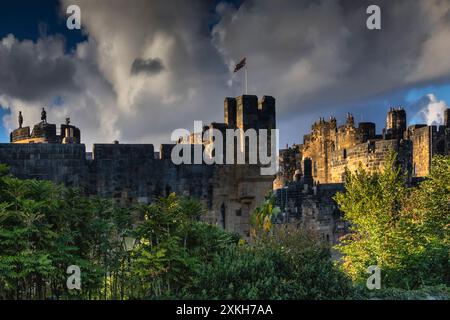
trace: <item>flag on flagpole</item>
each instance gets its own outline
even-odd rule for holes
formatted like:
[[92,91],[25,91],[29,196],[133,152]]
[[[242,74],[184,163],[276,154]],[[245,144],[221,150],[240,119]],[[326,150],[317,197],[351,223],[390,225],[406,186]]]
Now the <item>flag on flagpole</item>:
[[236,65],[234,69],[234,73],[235,73],[245,66],[246,64],[246,58],[244,58],[237,64]]

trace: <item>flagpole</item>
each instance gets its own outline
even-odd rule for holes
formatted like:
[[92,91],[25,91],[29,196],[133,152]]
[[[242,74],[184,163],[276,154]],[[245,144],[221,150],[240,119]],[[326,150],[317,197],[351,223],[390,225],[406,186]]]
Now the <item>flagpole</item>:
[[245,66],[245,93],[247,96],[248,92],[248,77],[247,70],[247,66]]

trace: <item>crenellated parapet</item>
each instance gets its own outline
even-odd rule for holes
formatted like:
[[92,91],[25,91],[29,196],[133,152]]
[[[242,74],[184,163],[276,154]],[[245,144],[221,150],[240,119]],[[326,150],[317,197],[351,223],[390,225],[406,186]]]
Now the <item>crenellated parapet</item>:
[[81,136],[80,129],[70,124],[70,119],[66,118],[66,123],[60,125],[60,134],[57,133],[57,125],[49,123],[48,124],[45,110],[43,108],[42,115],[42,121],[33,126],[32,132],[29,126],[22,127],[23,120],[22,113],[19,113],[19,127],[10,133],[10,143],[48,143],[71,144],[77,144],[81,143]]
[[263,96],[259,101],[257,96],[253,95],[243,95],[235,98],[227,97],[224,102],[224,119],[229,129],[241,129],[245,130],[250,129],[272,129],[276,128],[276,121],[275,98],[268,96]]
[[346,166],[355,169],[361,163],[372,170],[380,169],[384,163],[383,159],[387,157],[389,148],[397,152],[405,169],[411,177],[421,177],[427,175],[431,169],[431,159],[434,154],[450,154],[450,108],[445,111],[442,126],[429,126],[423,123],[406,128],[406,111],[401,107],[389,109],[386,120],[386,127],[381,134],[377,134],[375,122],[360,122],[356,127],[353,115],[348,112],[344,125],[337,126],[336,119],[332,117],[327,121],[322,117],[311,126],[311,132],[303,136],[303,144],[301,148],[302,159],[309,158],[312,162],[312,175],[315,181],[322,183],[335,183],[344,181],[342,175]]

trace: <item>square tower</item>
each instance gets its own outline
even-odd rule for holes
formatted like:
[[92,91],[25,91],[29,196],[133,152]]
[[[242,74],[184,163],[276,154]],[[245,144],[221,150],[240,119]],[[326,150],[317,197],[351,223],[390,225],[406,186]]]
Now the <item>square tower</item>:
[[403,135],[406,130],[406,113],[404,109],[400,107],[401,108],[395,109],[396,108],[391,108],[387,115],[386,122],[385,139],[402,139]]

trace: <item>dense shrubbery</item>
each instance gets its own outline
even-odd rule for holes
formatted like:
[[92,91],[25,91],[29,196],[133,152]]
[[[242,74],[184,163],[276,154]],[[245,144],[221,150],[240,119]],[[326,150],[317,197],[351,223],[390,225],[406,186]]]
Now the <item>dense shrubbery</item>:
[[[0,166],[0,299],[66,299],[70,298],[95,299],[158,298],[175,295],[186,283],[190,283],[195,270],[229,245],[238,242],[237,236],[226,233],[214,226],[204,224],[197,221],[204,210],[197,201],[177,197],[173,194],[166,198],[162,198],[150,205],[141,205],[126,209],[115,205],[110,200],[83,197],[79,191],[64,188],[47,181],[21,180],[7,175],[5,166]],[[81,290],[68,290],[66,284],[67,277],[66,270],[69,265],[78,265],[81,270]],[[125,251],[123,244],[125,236],[135,237],[137,241],[132,251]]]
[[450,300],[450,288],[444,284],[443,285],[429,286],[425,286],[418,289],[411,290],[398,288],[386,288],[379,290],[374,290],[370,291],[365,287],[356,287],[354,294],[353,299],[366,300],[368,299],[373,300]]
[[[126,209],[118,207],[108,200],[83,197],[80,192],[62,187],[47,181],[20,180],[7,175],[5,167],[1,167],[0,192],[0,299],[131,299],[198,298],[298,299],[339,298],[348,296],[351,282],[331,264],[329,249],[308,235],[291,230],[280,229],[272,235],[259,237],[255,244],[249,245],[235,235],[227,233],[216,227],[199,222],[203,209],[197,201],[177,197],[174,193],[149,205],[140,205]],[[69,265],[78,265],[81,269],[81,290],[68,290],[66,286],[67,275],[66,270]],[[123,236],[136,237],[136,244],[131,251],[124,251]],[[272,201],[266,201],[259,212],[266,214],[273,209]],[[273,230],[266,220],[262,232]]]
[[75,190],[67,189],[47,181],[21,180],[6,175],[7,170],[4,166],[0,167],[0,299],[57,299],[70,296],[66,286],[66,270],[69,265],[77,265],[82,268],[83,290],[76,296],[84,298],[101,298],[107,296],[103,283],[108,283],[107,272],[113,270],[120,262],[124,253],[117,249],[121,248],[120,233],[129,228],[130,220],[126,211],[113,207],[109,201],[100,199],[88,199]]
[[192,284],[186,287],[183,298],[208,299],[339,299],[351,297],[352,290],[351,281],[332,264],[329,247],[318,241],[311,235],[306,234],[294,229],[281,227],[275,229],[272,235],[258,240],[254,245],[245,245],[231,246],[226,250],[217,255],[211,263],[204,264],[195,277]]

